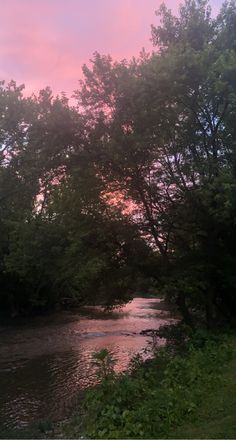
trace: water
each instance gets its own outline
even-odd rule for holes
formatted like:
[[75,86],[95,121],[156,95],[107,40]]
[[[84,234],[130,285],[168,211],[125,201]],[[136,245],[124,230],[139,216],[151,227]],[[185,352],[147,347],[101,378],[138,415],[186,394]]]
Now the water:
[[59,420],[73,404],[79,391],[95,383],[96,379],[94,368],[91,364],[92,353],[106,347],[113,352],[116,359],[116,370],[121,371],[127,368],[130,358],[146,346],[150,338],[139,334],[142,330],[154,328],[156,329],[163,325],[174,321],[161,306],[159,299],[135,298],[132,302],[115,312],[105,313],[97,307],[84,308],[83,312],[63,312],[45,317],[35,318],[15,327],[0,328],[0,427],[6,429],[21,428],[40,419],[48,419]]

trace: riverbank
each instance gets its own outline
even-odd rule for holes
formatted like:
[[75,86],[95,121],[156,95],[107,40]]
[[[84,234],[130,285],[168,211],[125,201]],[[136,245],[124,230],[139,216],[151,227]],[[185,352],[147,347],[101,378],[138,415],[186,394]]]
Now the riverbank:
[[235,415],[236,403],[235,382],[236,350],[236,338],[235,334],[219,336],[197,333],[185,347],[180,342],[177,353],[173,353],[173,349],[159,349],[154,359],[146,364],[139,364],[138,358],[133,366],[132,374],[125,374],[113,381],[103,381],[102,385],[88,392],[84,405],[85,414],[77,413],[64,428],[64,438],[77,438],[82,434],[86,438],[99,438],[103,439],[114,438],[236,438]]
[[202,438],[219,438],[232,439],[236,437],[236,391],[235,387],[236,355],[236,333],[229,333],[222,336],[208,335],[198,332],[186,346],[180,333],[176,332],[176,339],[169,344],[168,350],[159,348],[153,360],[142,364],[140,357],[136,357],[128,372],[104,382],[100,385],[86,392],[83,401],[79,400],[77,406],[70,418],[61,423],[53,424],[49,419],[37,423],[29,429],[5,433],[1,438],[77,438],[81,437],[86,438],[187,438],[191,439]]
[[211,393],[207,396],[205,398],[201,405],[196,411],[194,415],[194,420],[189,420],[185,422],[180,426],[170,432],[169,438],[178,439],[176,438],[201,439],[211,438],[218,439],[236,439],[236,336],[231,337],[232,359],[225,365],[224,370],[221,374],[221,379],[219,383]]
[[151,336],[145,334],[145,330],[170,325],[177,320],[159,298],[136,298],[131,302],[119,309],[104,312],[100,307],[87,307],[82,311],[78,310],[59,312],[49,316],[36,317],[32,320],[27,319],[16,326],[0,327],[0,432],[9,432],[15,430],[25,430],[34,425],[45,426],[41,421],[47,419],[46,426],[50,425],[48,419],[56,423],[70,416],[78,398],[84,390],[96,384],[97,380],[94,367],[91,362],[92,354],[106,347],[116,356],[116,373],[127,369],[130,359],[147,345],[147,341],[151,341]]

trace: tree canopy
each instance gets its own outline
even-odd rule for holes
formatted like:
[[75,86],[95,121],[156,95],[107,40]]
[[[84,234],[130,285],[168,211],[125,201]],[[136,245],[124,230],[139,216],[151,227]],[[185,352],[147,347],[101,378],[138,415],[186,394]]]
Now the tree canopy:
[[72,108],[64,95],[54,98],[49,88],[30,98],[24,98],[22,86],[1,84],[0,95],[1,120],[0,179],[0,214],[1,244],[0,278],[2,297],[1,302],[14,313],[16,309],[48,306],[62,302],[69,298],[75,301],[114,304],[127,300],[143,279],[152,280],[161,292],[177,304],[186,322],[193,326],[192,316],[205,319],[209,327],[220,320],[232,319],[235,306],[236,224],[236,12],[235,1],[225,2],[217,17],[213,17],[208,3],[204,0],[186,0],[176,16],[163,4],[157,12],[160,24],[152,26],[153,54],[142,52],[139,58],[120,62],[113,61],[111,57],[95,53],[90,66],[83,66],[84,78],[74,95],[77,105]]

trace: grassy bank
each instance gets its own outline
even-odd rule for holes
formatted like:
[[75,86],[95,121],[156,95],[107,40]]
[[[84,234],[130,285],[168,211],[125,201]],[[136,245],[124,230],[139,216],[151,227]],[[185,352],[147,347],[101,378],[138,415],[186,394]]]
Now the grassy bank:
[[232,335],[223,336],[205,335],[197,333],[187,344],[179,343],[177,354],[172,345],[167,349],[157,351],[153,360],[143,366],[137,358],[129,373],[116,377],[112,374],[106,376],[99,387],[89,391],[84,403],[84,415],[75,416],[65,428],[65,437],[75,438],[83,433],[83,437],[92,438],[236,438],[235,417],[236,401],[235,394],[236,336]]
[[201,333],[196,334],[187,344],[183,342],[183,335],[176,332],[167,349],[157,349],[153,360],[144,364],[138,356],[133,362],[128,372],[119,376],[114,374],[112,360],[108,353],[101,352],[96,358],[98,373],[103,379],[100,385],[88,391],[81,409],[81,401],[78,405],[79,410],[70,420],[61,424],[54,425],[49,421],[42,421],[24,431],[16,431],[1,433],[0,438],[80,438],[101,438],[105,439],[114,438],[187,438],[191,439],[204,438],[218,438],[231,439],[236,438],[236,383],[235,379],[236,363],[236,334],[231,333],[222,336],[208,335]]
[[220,381],[207,397],[204,400],[196,411],[192,420],[188,420],[175,429],[170,432],[170,438],[188,438],[193,439],[200,438],[204,439],[208,438],[223,439],[236,439],[236,337],[231,338],[231,345],[233,349],[232,358],[225,366],[223,371],[221,373]]

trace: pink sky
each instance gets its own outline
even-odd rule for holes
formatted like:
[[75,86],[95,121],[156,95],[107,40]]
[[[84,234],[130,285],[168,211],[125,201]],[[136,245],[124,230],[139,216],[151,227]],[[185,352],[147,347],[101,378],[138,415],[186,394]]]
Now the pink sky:
[[[81,77],[81,67],[83,63],[87,63],[95,50],[103,54],[111,54],[115,60],[137,56],[143,46],[147,50],[151,50],[150,33],[150,25],[157,23],[157,18],[154,13],[158,8],[162,0],[1,0],[0,29],[0,80],[4,79],[7,81],[13,79],[20,83],[25,83],[27,92],[36,91],[48,85],[57,93],[64,90],[69,96],[78,86],[78,81]],[[173,0],[166,0],[167,5],[177,12],[177,2]],[[213,7],[218,8],[221,0],[214,0]]]

